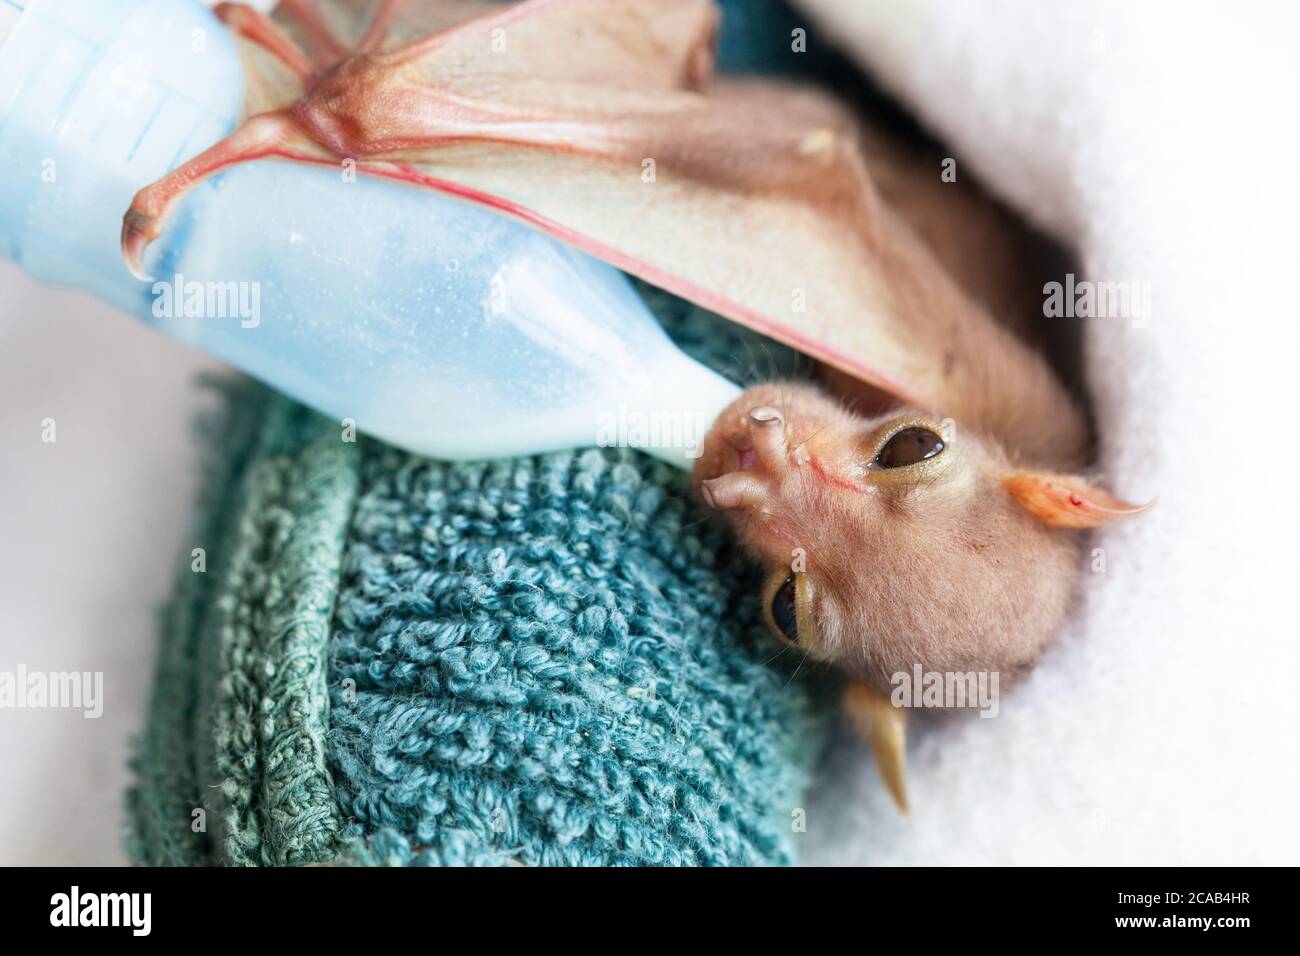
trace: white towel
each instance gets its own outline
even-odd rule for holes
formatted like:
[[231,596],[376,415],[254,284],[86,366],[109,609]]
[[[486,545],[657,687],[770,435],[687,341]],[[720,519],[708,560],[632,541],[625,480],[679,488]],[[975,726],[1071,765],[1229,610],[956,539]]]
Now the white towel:
[[913,817],[898,819],[859,744],[840,742],[809,809],[807,860],[820,863],[1295,863],[1297,859],[1297,711],[1300,491],[1297,269],[1296,15],[1283,5],[1090,3],[800,0],[806,12],[947,145],[961,175],[979,179],[1024,215],[1079,252],[1079,280],[1150,283],[1150,324],[1121,318],[1085,319],[1085,358],[1101,439],[1101,469],[1120,495],[1134,501],[1160,496],[1153,512],[1095,534],[1107,570],[1086,569],[1072,623],[1029,681],[1005,698],[996,719],[917,720],[909,754]]

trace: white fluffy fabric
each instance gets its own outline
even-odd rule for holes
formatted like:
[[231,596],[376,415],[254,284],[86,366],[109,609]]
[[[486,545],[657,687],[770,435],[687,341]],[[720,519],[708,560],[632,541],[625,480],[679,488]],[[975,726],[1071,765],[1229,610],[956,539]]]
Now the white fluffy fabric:
[[1118,317],[1085,319],[1085,359],[1101,440],[1100,470],[1124,498],[1160,497],[1153,512],[1094,535],[1107,560],[1104,574],[1085,569],[1073,622],[1028,682],[1005,697],[996,719],[916,720],[909,753],[913,817],[900,820],[882,791],[863,747],[846,739],[837,744],[809,809],[806,860],[813,863],[1294,864],[1297,860],[1297,705],[1300,459],[1297,434],[1296,177],[1296,15],[1280,4],[1183,4],[801,0],[807,14],[947,145],[961,175],[978,179],[1030,220],[1077,250],[1080,280],[1150,282],[1153,314],[1148,325]]

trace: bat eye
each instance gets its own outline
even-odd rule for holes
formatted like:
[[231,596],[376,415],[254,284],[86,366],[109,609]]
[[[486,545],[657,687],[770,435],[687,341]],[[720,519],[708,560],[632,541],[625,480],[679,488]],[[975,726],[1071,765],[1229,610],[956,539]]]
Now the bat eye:
[[933,431],[924,427],[915,426],[902,429],[890,438],[876,456],[875,463],[882,468],[897,468],[918,463],[940,454],[946,448],[943,439]]
[[796,607],[797,597],[796,574],[790,574],[773,595],[769,609],[772,623],[781,636],[793,643],[798,643],[799,638]]

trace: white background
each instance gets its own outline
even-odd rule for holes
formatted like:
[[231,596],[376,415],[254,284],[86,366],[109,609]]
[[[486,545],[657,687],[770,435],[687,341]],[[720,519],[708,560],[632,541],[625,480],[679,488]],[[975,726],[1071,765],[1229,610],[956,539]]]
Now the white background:
[[[140,727],[156,636],[156,616],[188,551],[182,539],[191,521],[197,462],[190,423],[206,395],[191,382],[196,369],[217,365],[82,293],[40,287],[8,262],[0,261],[0,562],[0,670],[103,671],[105,706],[100,719],[86,719],[74,710],[0,710],[0,864],[125,863],[121,831],[129,737]],[[41,442],[41,421],[55,419],[57,442]]]

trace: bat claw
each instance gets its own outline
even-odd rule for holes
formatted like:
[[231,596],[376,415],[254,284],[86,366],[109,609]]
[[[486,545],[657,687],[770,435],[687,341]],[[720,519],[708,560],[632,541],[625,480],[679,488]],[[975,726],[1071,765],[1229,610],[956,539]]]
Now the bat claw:
[[906,734],[906,713],[892,705],[890,698],[862,684],[852,683],[845,691],[845,707],[856,730],[868,744],[873,754],[880,777],[901,815],[909,816],[909,805],[907,796],[905,744]]
[[152,277],[145,272],[143,266],[144,253],[153,239],[155,219],[132,208],[124,215],[121,237],[121,250],[124,261],[128,269],[135,278],[141,281],[150,281]]

